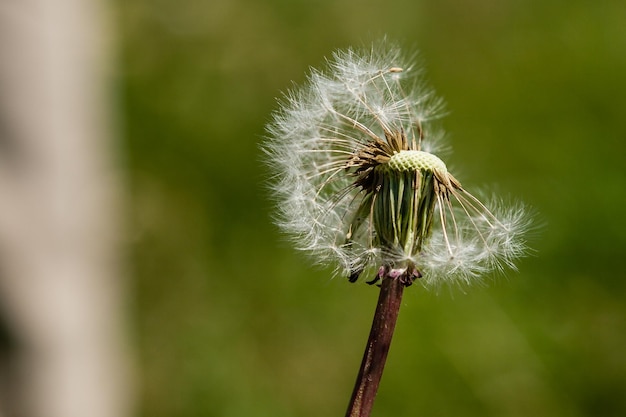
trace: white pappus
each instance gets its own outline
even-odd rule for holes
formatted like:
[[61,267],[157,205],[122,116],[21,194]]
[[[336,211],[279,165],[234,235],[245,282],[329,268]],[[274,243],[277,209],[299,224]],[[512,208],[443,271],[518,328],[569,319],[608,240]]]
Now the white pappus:
[[493,270],[515,268],[514,261],[528,251],[524,235],[532,222],[524,205],[492,199],[484,203],[469,193],[449,171],[439,155],[442,135],[430,123],[442,114],[442,102],[422,83],[420,71],[396,46],[383,41],[365,50],[348,49],[335,52],[325,71],[312,70],[305,85],[288,93],[268,126],[269,136],[263,147],[273,173],[271,187],[277,203],[276,222],[293,240],[298,248],[309,253],[317,263],[334,265],[337,272],[354,281],[363,274],[370,283],[387,276],[403,278],[408,286],[416,278],[428,286],[459,282],[468,283]]

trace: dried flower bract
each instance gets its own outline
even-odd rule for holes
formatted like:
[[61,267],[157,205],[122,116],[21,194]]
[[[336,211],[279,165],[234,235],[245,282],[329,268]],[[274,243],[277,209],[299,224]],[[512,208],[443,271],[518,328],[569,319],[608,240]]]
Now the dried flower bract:
[[386,276],[398,276],[408,284],[418,277],[426,284],[437,285],[443,282],[470,282],[493,269],[514,268],[514,260],[525,253],[526,247],[523,232],[528,228],[529,220],[523,205],[507,205],[495,199],[484,203],[469,193],[449,171],[439,155],[441,134],[430,123],[441,114],[442,102],[420,81],[420,70],[404,58],[397,47],[382,42],[365,51],[346,50],[335,52],[326,71],[312,71],[305,85],[286,96],[268,128],[270,136],[264,147],[274,172],[273,191],[278,203],[277,223],[291,236],[299,248],[311,254],[321,264],[333,263],[339,273],[354,281],[364,274],[370,283]]

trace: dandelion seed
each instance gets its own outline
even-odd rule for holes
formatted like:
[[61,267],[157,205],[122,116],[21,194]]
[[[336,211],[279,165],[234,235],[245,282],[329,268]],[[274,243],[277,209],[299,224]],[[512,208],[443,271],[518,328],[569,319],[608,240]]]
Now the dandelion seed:
[[442,103],[420,80],[420,71],[403,57],[398,48],[383,42],[365,53],[350,49],[334,53],[327,71],[312,71],[306,85],[292,92],[286,97],[269,128],[270,138],[265,147],[276,176],[273,191],[279,203],[278,224],[292,237],[297,247],[311,254],[317,263],[334,265],[338,273],[355,282],[362,274],[369,274],[365,281],[378,282],[384,275],[379,271],[402,271],[407,284],[420,276],[424,285],[437,286],[443,283],[470,283],[491,271],[514,267],[514,261],[525,253],[526,246],[523,234],[530,223],[522,206],[508,207],[494,199],[487,205],[471,194],[449,171],[438,155],[441,135],[431,123],[442,114]]

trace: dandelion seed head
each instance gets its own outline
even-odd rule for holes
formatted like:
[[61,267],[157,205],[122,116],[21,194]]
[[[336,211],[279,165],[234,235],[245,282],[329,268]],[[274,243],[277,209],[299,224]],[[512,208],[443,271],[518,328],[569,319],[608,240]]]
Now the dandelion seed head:
[[406,276],[419,277],[425,285],[436,286],[446,283],[470,283],[487,273],[516,267],[514,262],[527,251],[523,234],[530,225],[525,207],[493,199],[485,204],[468,192],[450,172],[441,157],[443,133],[432,123],[442,115],[443,104],[421,80],[421,71],[394,45],[382,41],[368,50],[349,49],[335,52],[324,71],[312,70],[305,85],[286,94],[268,127],[269,137],[264,146],[268,162],[273,171],[272,190],[277,203],[276,223],[290,236],[296,247],[310,254],[316,263],[333,265],[337,273],[355,280],[360,276],[380,277],[381,271],[406,271]]

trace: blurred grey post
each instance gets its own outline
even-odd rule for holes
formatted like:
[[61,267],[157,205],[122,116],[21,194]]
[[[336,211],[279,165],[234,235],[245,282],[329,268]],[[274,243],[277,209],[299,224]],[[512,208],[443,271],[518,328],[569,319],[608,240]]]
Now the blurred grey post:
[[57,417],[122,417],[130,415],[131,398],[125,334],[122,269],[120,262],[120,176],[116,166],[114,114],[113,107],[111,35],[104,0],[0,0],[0,416]]

